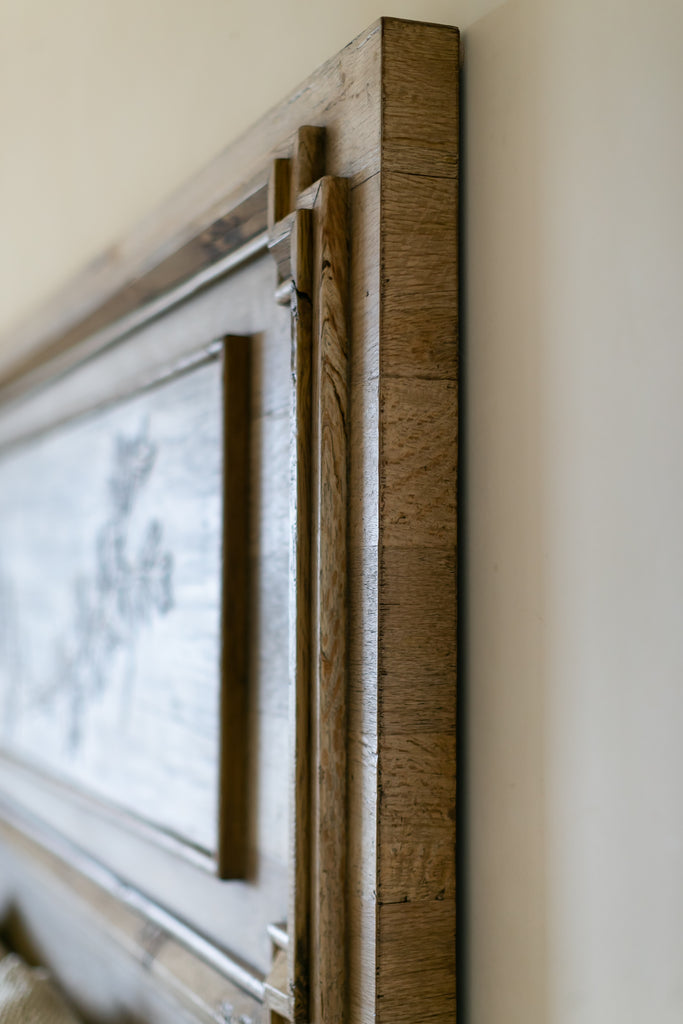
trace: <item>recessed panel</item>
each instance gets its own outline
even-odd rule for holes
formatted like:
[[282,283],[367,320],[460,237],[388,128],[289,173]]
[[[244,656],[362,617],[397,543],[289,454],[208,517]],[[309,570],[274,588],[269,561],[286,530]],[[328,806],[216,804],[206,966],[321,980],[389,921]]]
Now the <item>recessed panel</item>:
[[219,783],[220,659],[221,636],[223,417],[222,363],[216,357],[132,396],[0,453],[0,745],[4,752],[121,809],[212,855],[216,852]]

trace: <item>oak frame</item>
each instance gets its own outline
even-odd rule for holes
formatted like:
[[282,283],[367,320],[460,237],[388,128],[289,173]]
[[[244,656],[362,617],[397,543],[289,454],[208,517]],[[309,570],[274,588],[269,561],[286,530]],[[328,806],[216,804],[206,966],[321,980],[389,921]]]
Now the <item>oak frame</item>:
[[[269,245],[278,266],[278,297],[292,308],[292,485],[291,640],[293,851],[290,863],[290,934],[273,928],[274,969],[260,990],[215,954],[218,974],[257,1003],[265,1002],[272,1021],[451,1021],[455,1011],[455,515],[457,403],[457,287],[458,33],[453,29],[383,19],[321,70],[293,99],[266,117],[128,241],[124,262],[114,253],[87,272],[1,349],[0,401],[8,401],[106,346],[143,316],[154,316]],[[0,828],[5,843],[29,848],[35,861],[62,855],[16,820]],[[97,871],[81,863],[68,884],[78,891]],[[164,917],[164,932],[190,948],[193,942]],[[321,133],[301,125],[326,126],[324,161]],[[194,942],[195,952],[203,963],[212,958]]]

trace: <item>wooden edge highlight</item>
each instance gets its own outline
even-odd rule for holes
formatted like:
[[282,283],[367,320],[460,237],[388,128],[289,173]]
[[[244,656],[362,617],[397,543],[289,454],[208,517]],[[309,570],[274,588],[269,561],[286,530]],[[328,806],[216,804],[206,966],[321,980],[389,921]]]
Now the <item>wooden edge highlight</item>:
[[316,384],[315,471],[316,489],[314,531],[316,537],[314,605],[318,614],[314,644],[314,749],[318,760],[311,773],[314,787],[313,918],[315,931],[311,946],[315,951],[313,1020],[317,1022],[343,1022],[347,1015],[346,891],[347,622],[347,523],[348,297],[349,263],[348,206],[349,184],[346,179],[326,177],[321,180],[314,211],[315,231]]
[[291,185],[290,206],[292,210],[296,208],[298,196],[312,184],[321,178],[325,173],[326,143],[326,132],[324,127],[308,126],[301,126],[298,131],[295,139]]
[[310,833],[310,698],[311,616],[311,433],[312,411],[311,370],[312,331],[311,275],[311,215],[309,211],[296,211],[291,240],[291,373],[292,377],[290,431],[290,709],[290,880],[287,965],[290,1018],[297,1022],[307,1021],[309,1007],[310,947],[309,921]]

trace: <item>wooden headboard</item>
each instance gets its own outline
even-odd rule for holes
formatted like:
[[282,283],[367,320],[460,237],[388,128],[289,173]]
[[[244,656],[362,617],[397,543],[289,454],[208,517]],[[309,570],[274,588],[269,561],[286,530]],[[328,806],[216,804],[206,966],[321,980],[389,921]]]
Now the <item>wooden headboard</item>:
[[357,1022],[452,1021],[455,1013],[455,918],[458,32],[448,28],[384,18],[364,33],[0,346],[0,909],[6,937],[30,958],[48,963],[79,1010],[92,1021]]

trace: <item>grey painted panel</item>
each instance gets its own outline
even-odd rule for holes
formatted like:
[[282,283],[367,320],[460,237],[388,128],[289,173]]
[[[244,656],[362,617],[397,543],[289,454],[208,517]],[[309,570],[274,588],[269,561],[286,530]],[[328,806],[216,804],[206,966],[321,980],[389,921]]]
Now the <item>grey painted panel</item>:
[[0,456],[0,743],[8,753],[118,805],[207,851],[215,851],[218,801],[222,507],[222,390],[220,361],[214,359],[131,398],[66,425]]

